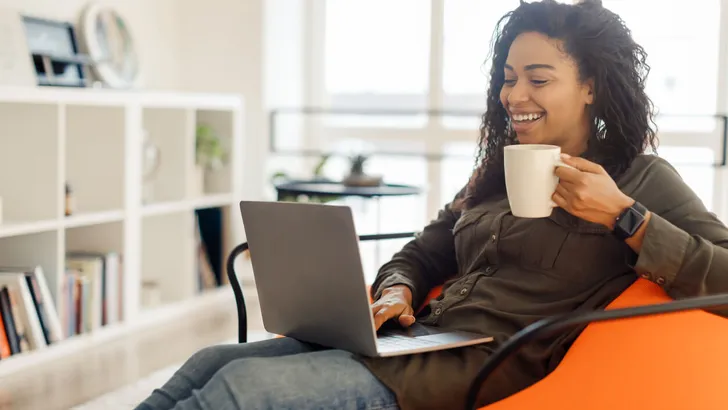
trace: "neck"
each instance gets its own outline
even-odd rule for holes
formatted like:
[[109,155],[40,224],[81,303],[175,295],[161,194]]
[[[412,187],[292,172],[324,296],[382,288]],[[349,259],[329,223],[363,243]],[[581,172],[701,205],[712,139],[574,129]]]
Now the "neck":
[[566,139],[561,147],[563,152],[572,156],[580,156],[586,152],[588,148],[588,143],[590,132],[590,128],[587,123],[582,125],[581,129],[576,132]]
[[581,141],[576,141],[570,144],[565,144],[567,145],[562,146],[562,152],[572,156],[578,157],[585,153],[587,150],[588,145],[586,140]]

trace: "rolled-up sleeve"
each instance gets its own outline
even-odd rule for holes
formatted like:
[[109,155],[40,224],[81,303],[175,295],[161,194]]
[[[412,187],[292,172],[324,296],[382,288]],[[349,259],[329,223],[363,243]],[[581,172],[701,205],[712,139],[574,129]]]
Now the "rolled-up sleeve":
[[[708,211],[702,202],[682,179],[672,166],[660,159],[649,169],[643,182],[644,192],[640,201],[651,211],[652,216],[646,228],[642,246],[635,265],[636,272],[660,285],[674,298],[680,298],[721,293],[728,293],[728,229],[713,213]],[[717,313],[728,316],[728,309]]]
[[392,259],[382,266],[371,288],[372,296],[374,300],[378,299],[385,288],[397,285],[406,285],[411,289],[413,298],[413,306],[418,307],[423,303],[426,296],[432,288],[441,284],[449,277],[457,273],[457,263],[454,240],[452,230],[461,212],[453,210],[453,203],[464,195],[464,188],[452,201],[439,211],[437,218],[430,222],[413,240],[409,242],[399,251],[393,255]]

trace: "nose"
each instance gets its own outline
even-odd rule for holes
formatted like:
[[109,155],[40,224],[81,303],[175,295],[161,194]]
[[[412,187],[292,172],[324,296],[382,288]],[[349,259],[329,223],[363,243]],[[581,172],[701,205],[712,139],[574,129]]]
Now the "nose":
[[529,96],[527,84],[522,81],[517,81],[510,90],[510,92],[507,97],[508,104],[512,106],[525,102],[529,100]]

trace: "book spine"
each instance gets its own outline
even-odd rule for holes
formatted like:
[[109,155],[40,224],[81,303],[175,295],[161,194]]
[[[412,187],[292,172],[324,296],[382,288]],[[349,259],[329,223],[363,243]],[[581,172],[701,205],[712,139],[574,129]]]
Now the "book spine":
[[16,327],[16,331],[21,352],[31,351],[28,335],[21,315],[23,311],[20,305],[21,302],[18,287],[14,288],[9,288],[9,298],[14,321]]
[[2,309],[0,306],[0,359],[8,358],[11,354],[10,346],[5,328],[4,322],[2,318]]
[[12,312],[8,288],[4,286],[0,291],[0,308],[4,324],[9,345],[10,345],[11,354],[16,354],[21,352],[20,346]]
[[51,340],[47,323],[49,323],[43,308],[43,300],[35,282],[32,274],[26,274],[25,277],[28,288],[30,292],[41,327],[44,338],[44,340],[47,345],[51,344]]
[[36,292],[40,295],[40,300],[43,300],[42,307],[44,312],[44,316],[46,320],[45,324],[48,330],[48,335],[49,343],[57,343],[63,339],[63,335],[61,323],[56,309],[53,302],[49,288],[47,284],[43,270],[38,266],[32,274],[34,280]]

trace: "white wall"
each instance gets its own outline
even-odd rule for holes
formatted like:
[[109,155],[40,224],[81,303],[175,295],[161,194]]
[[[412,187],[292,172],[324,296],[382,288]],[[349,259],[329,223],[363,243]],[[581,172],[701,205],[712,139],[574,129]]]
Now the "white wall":
[[[131,28],[141,61],[142,76],[139,83],[140,88],[200,92],[240,93],[245,99],[246,165],[245,183],[251,197],[258,197],[264,194],[268,179],[276,165],[268,165],[268,111],[271,107],[300,105],[305,91],[303,87],[303,45],[304,27],[300,15],[305,12],[306,0],[103,0],[124,17]],[[0,0],[0,7],[14,8],[25,14],[77,23],[88,0]]]
[[[125,19],[131,28],[142,65],[143,73],[139,83],[146,88],[159,89],[175,89],[179,87],[180,69],[178,62],[178,33],[180,28],[176,4],[179,0],[105,0],[104,3],[114,7]],[[0,6],[15,9],[25,14],[37,17],[68,21],[77,24],[84,7],[88,4],[88,0],[0,0]]]
[[263,175],[259,171],[265,164],[265,155],[267,149],[265,123],[263,71],[263,0],[177,0],[180,54],[180,88],[189,91],[238,93],[245,97],[245,169],[244,184],[251,198],[261,196]]
[[271,193],[268,185],[269,177],[276,167],[269,162],[268,147],[268,112],[273,107],[300,104],[303,99],[303,45],[302,41],[304,0],[177,0],[178,23],[180,30],[180,84],[184,90],[199,91],[232,92],[242,94],[246,102],[246,167],[245,184],[251,197],[258,197]]

